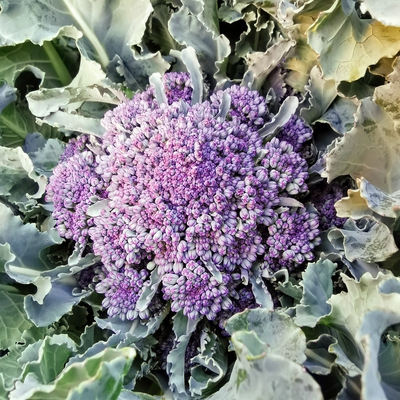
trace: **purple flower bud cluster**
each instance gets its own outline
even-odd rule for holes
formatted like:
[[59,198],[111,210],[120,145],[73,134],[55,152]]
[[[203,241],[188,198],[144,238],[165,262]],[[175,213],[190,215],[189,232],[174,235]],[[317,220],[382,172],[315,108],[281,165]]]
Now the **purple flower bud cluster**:
[[227,273],[222,276],[222,282],[220,282],[200,263],[190,260],[180,273],[176,274],[170,273],[164,275],[162,279],[164,296],[166,300],[172,299],[171,310],[177,312],[180,310],[191,319],[196,319],[202,315],[206,316],[208,320],[214,320],[219,312],[223,310],[227,310],[232,308],[232,303],[229,297],[229,286],[231,279]]
[[104,186],[101,178],[95,171],[97,165],[94,153],[90,150],[88,137],[83,136],[76,140],[71,140],[66,147],[65,151],[61,157],[60,162],[55,168],[47,186],[46,201],[52,201],[54,205],[53,217],[56,222],[56,227],[60,235],[66,238],[70,238],[82,245],[88,240],[88,230],[93,224],[93,220],[86,215],[87,210],[90,205],[99,198],[104,197]]
[[351,187],[347,182],[340,182],[336,180],[328,184],[325,180],[319,182],[313,186],[313,190],[310,195],[310,200],[318,211],[320,220],[320,229],[325,230],[333,226],[342,228],[347,219],[339,217],[338,218],[334,204],[347,194],[347,190]]
[[292,145],[285,141],[281,141],[274,137],[271,141],[266,144],[263,150],[263,158],[261,164],[269,172],[269,178],[272,182],[276,182],[280,195],[283,196],[294,195],[306,192],[308,189],[306,182],[305,182],[308,177],[308,166],[306,162],[298,153],[294,151]]
[[312,252],[315,246],[319,245],[321,240],[318,236],[320,232],[318,228],[319,223],[317,214],[307,212],[305,207],[297,210],[292,208],[292,209],[278,213],[274,222],[268,228],[268,234],[266,239],[266,243],[268,247],[264,257],[266,268],[273,272],[286,267],[291,272],[306,261],[311,261],[314,257]]
[[103,307],[107,308],[108,314],[111,317],[118,315],[122,319],[132,320],[138,317],[144,318],[148,318],[148,315],[140,315],[136,307],[137,302],[148,281],[149,273],[146,269],[122,268],[119,270],[104,271],[104,276],[100,276],[100,281],[96,286],[96,291],[99,293],[104,293],[105,297],[102,303]]
[[285,141],[292,145],[294,151],[298,153],[302,154],[306,142],[312,138],[313,133],[311,128],[305,124],[304,120],[297,116],[298,115],[293,115],[287,123],[283,126],[282,130],[278,133],[277,138],[281,140]]
[[[304,211],[281,211],[280,198],[307,192],[307,164],[289,142],[275,138],[264,145],[257,131],[268,119],[268,109],[265,99],[256,92],[237,86],[215,92],[208,101],[192,105],[190,76],[185,73],[169,73],[163,77],[167,103],[158,104],[152,87],[106,113],[102,121],[105,131],[95,157],[86,145],[70,143],[48,186],[48,198],[56,203],[54,215],[62,236],[72,238],[80,243],[90,235],[93,252],[101,257],[103,267],[97,277],[96,290],[104,295],[103,305],[111,316],[119,316],[123,319],[147,318],[170,301],[172,312],[183,311],[191,320],[202,317],[222,324],[225,317],[248,307],[257,307],[251,288],[242,286],[242,277],[247,277],[255,260],[263,256],[272,270],[282,267],[293,268],[312,258],[312,250],[318,241],[315,215]],[[137,303],[145,287],[149,285],[153,268],[161,277],[160,287],[154,298],[158,300],[145,311],[138,310]],[[85,216],[94,196],[107,200],[107,205],[92,219]],[[261,153],[263,157],[260,163],[254,163]]]
[[236,118],[243,124],[247,125],[248,129],[257,130],[265,123],[268,117],[268,110],[265,99],[256,91],[251,91],[246,88],[247,87],[234,85],[224,90],[220,90],[214,93],[210,97],[210,101],[213,108],[219,111],[224,94],[229,94],[231,101],[231,106],[227,116],[228,119]]

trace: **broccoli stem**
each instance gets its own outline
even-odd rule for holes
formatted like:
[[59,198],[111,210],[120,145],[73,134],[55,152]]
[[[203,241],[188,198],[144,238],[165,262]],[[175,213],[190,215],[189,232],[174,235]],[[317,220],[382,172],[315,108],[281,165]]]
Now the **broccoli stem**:
[[71,82],[72,78],[67,68],[56,50],[53,45],[50,41],[43,41],[43,48],[49,58],[52,65],[55,70],[58,77],[60,81],[63,86],[67,86]]

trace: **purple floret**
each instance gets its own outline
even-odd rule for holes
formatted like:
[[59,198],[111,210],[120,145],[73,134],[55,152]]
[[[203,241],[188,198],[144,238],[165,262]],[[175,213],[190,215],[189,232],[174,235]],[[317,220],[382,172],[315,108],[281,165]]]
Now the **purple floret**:
[[320,244],[321,240],[318,236],[320,232],[318,228],[319,223],[317,214],[307,212],[305,208],[297,209],[293,209],[277,214],[276,219],[273,224],[268,227],[268,232],[266,235],[266,253],[264,257],[265,263],[265,267],[270,271],[274,272],[285,267],[291,272],[300,266],[306,261],[311,261],[314,257],[313,252],[314,247]]
[[186,315],[191,319],[195,319],[203,315],[210,320],[214,320],[219,312],[223,310],[228,310],[232,308],[232,303],[229,297],[229,285],[231,281],[230,276],[226,274],[222,276],[222,282],[218,281],[202,264],[194,261],[190,261],[181,272],[176,274],[170,273],[163,276],[163,291],[165,300],[172,300],[171,310],[176,312],[183,310],[184,315]]
[[278,133],[277,138],[280,140],[285,141],[292,145],[294,151],[302,154],[305,149],[305,143],[311,139],[313,135],[313,132],[311,128],[305,124],[304,120],[297,116],[298,115],[293,115],[287,123],[283,126],[282,130]]
[[56,223],[56,227],[60,235],[68,239],[72,239],[82,245],[88,240],[88,230],[93,224],[93,219],[88,217],[86,214],[88,207],[93,204],[93,200],[104,197],[104,185],[102,180],[95,170],[97,165],[94,154],[86,145],[88,142],[87,136],[76,141],[74,140],[68,144],[64,153],[61,157],[61,161],[55,168],[46,189],[46,201],[52,201],[54,205],[53,217]]
[[308,167],[306,161],[297,153],[293,149],[292,145],[287,142],[278,140],[277,138],[273,138],[270,142],[266,143],[262,153],[264,156],[261,163],[268,172],[269,179],[277,184],[280,196],[288,196],[306,192],[308,189],[306,182],[305,182],[308,177]]
[[104,271],[100,281],[96,286],[96,291],[105,295],[102,305],[106,308],[109,316],[112,317],[117,315],[123,320],[133,320],[139,316],[142,318],[148,317],[148,315],[140,315],[139,311],[137,310],[136,305],[145,286],[145,282],[148,281],[149,273],[146,269],[137,270],[132,268],[123,268],[118,271]]
[[247,125],[248,129],[257,130],[265,123],[268,117],[268,109],[265,98],[256,91],[251,91],[243,86],[234,85],[224,90],[220,90],[211,95],[210,99],[211,105],[215,110],[219,110],[224,94],[229,94],[231,99],[231,106],[227,116],[228,119],[236,118],[243,124]]
[[334,181],[329,184],[324,180],[314,185],[310,195],[310,200],[318,211],[320,220],[320,230],[326,230],[331,227],[337,227],[341,228],[347,220],[347,218],[338,217],[334,206],[336,202],[346,195],[350,186],[346,183]]

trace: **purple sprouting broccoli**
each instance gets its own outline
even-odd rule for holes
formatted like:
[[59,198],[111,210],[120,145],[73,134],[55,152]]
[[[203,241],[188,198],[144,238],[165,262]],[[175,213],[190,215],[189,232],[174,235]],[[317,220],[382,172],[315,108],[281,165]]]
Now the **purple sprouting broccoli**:
[[293,115],[287,123],[283,127],[276,137],[281,141],[285,141],[292,145],[294,151],[300,154],[305,158],[308,152],[307,146],[307,142],[312,139],[313,133],[311,128],[305,124],[304,120],[297,116],[298,115]]
[[341,228],[348,218],[342,218],[337,216],[334,204],[347,194],[347,190],[351,187],[349,182],[340,182],[336,180],[328,184],[325,179],[324,180],[314,185],[310,194],[310,200],[313,204],[319,213],[320,225],[320,230],[326,230],[331,227],[337,227]]
[[[261,146],[261,140],[256,132],[249,132],[246,126],[235,119],[231,121],[222,121],[215,116],[215,112],[207,101],[182,111],[181,104],[164,105],[154,110],[149,109],[135,118],[136,126],[129,135],[118,134],[113,145],[107,147],[108,155],[100,156],[97,171],[109,181],[108,192],[110,210],[96,218],[95,225],[91,230],[95,253],[100,254],[106,266],[111,263],[118,267],[139,263],[147,254],[152,254],[161,274],[168,273],[187,264],[191,260],[200,260],[204,263],[213,262],[219,270],[232,271],[237,267],[249,269],[253,261],[264,251],[256,225],[259,218],[271,218],[271,208],[279,204],[276,183],[268,179],[268,174],[261,165],[256,168],[253,160]],[[116,108],[114,113],[119,113],[121,109]],[[103,140],[107,141],[107,131]]]
[[[95,158],[88,146],[71,143],[49,184],[48,197],[56,203],[54,217],[62,233],[80,242],[86,239],[89,231],[93,253],[101,257],[102,268],[96,277],[96,291],[104,294],[103,306],[111,317],[118,316],[124,319],[146,319],[158,312],[169,302],[173,312],[182,311],[190,319],[204,318],[219,326],[233,313],[257,306],[251,287],[244,285],[254,261],[263,257],[271,270],[286,267],[291,270],[312,258],[312,250],[319,240],[315,215],[296,209],[282,211],[280,198],[307,192],[307,163],[289,142],[275,138],[264,145],[257,131],[269,118],[266,100],[256,92],[237,85],[213,94],[208,101],[192,104],[190,76],[184,73],[170,73],[163,76],[166,102],[159,105],[152,87],[106,113],[102,121],[105,131]],[[147,308],[143,310],[144,292],[154,277],[160,275],[159,288]],[[103,209],[92,218],[86,216],[87,208],[95,197],[106,199]],[[69,190],[79,201],[64,201]],[[76,218],[73,224],[65,225],[67,219]],[[264,157],[256,163],[261,153]],[[73,175],[76,183],[72,189]]]
[[274,137],[270,142],[266,143],[262,152],[263,156],[261,163],[268,172],[268,176],[271,181],[276,182],[280,196],[288,196],[306,192],[308,189],[306,182],[305,182],[308,177],[308,167],[306,162],[298,153],[294,151],[292,145],[285,141],[281,141]]
[[318,227],[319,223],[317,214],[309,213],[306,208],[292,209],[282,212],[276,215],[276,220],[268,227],[265,240],[266,248],[266,252],[264,256],[265,266],[269,271],[273,272],[286,267],[290,272],[301,266],[306,261],[311,261],[314,257],[312,252],[315,246],[320,244],[319,231]]
[[70,141],[60,159],[60,163],[55,168],[47,186],[46,200],[54,203],[53,217],[56,222],[56,227],[60,235],[65,238],[72,239],[82,245],[87,242],[88,236],[88,230],[93,224],[93,219],[88,217],[86,214],[88,207],[92,204],[94,199],[103,198],[105,194],[103,182],[101,178],[95,171],[97,165],[94,154],[88,146],[89,140],[87,136],[81,136],[79,139]]

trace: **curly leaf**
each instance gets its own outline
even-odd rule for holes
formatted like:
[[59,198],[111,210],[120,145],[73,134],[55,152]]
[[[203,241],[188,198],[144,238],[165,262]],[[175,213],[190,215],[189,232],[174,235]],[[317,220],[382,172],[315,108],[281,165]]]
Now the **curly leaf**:
[[334,81],[322,79],[322,74],[320,70],[316,65],[311,69],[309,83],[305,88],[309,98],[309,106],[301,110],[300,115],[309,125],[317,121],[328,109],[330,105],[337,96],[336,86]]
[[[179,11],[172,15],[168,23],[169,29],[173,37],[179,44],[189,46],[194,48],[203,71],[207,74],[210,79],[213,79],[214,74],[218,73],[224,76],[223,63],[224,59],[229,56],[231,50],[228,39],[222,35],[216,35],[216,33],[209,30],[203,23],[200,18],[191,13],[190,9],[184,5]],[[190,29],[186,28],[190,25]]]
[[203,332],[200,341],[200,353],[191,360],[194,367],[191,368],[191,376],[189,379],[189,389],[192,396],[209,394],[226,374],[228,366],[228,361],[226,351],[226,346],[221,341],[216,334],[212,333]]
[[17,382],[15,388],[10,394],[10,400],[43,400],[47,399],[56,400],[67,399],[84,400],[90,398],[94,399],[99,398],[106,400],[116,400],[122,388],[123,378],[127,373],[132,362],[136,355],[135,349],[130,348],[126,348],[119,350],[108,348],[102,352],[80,363],[75,363],[64,369],[54,382],[49,384],[41,384],[32,373],[28,374],[23,382]]
[[348,174],[355,178],[363,177],[379,189],[387,193],[391,193],[400,190],[400,136],[397,132],[397,125],[390,115],[371,99],[367,98],[362,100],[355,116],[355,127],[343,137],[337,140],[327,156],[326,163],[326,170],[322,175],[330,181],[339,176]]
[[226,329],[231,335],[238,331],[255,332],[259,340],[266,345],[267,353],[276,354],[300,364],[305,361],[304,351],[306,347],[305,336],[300,328],[296,326],[291,318],[286,314],[277,311],[273,312],[263,308],[258,308],[244,311],[233,316],[226,323]]
[[[209,397],[210,400],[222,400],[229,399],[236,400],[247,398],[251,392],[251,398],[255,400],[284,399],[319,399],[323,398],[320,387],[305,370],[302,366],[279,354],[279,350],[275,355],[273,345],[269,346],[253,331],[240,330],[233,333],[232,340],[237,357],[228,383],[223,386],[219,391]],[[276,337],[275,341],[279,341],[279,335],[286,335],[285,330],[269,328],[269,335],[273,333]],[[289,351],[283,353],[288,356]],[[305,346],[305,341],[301,347]],[[268,324],[263,326],[268,327]]]
[[7,84],[8,83],[3,83],[1,87],[0,88],[0,114],[6,106],[12,102],[16,100],[16,96],[15,89]]
[[328,237],[330,241],[341,240],[343,244],[346,258],[350,261],[358,259],[371,263],[385,260],[390,256],[398,251],[394,238],[389,228],[381,222],[371,217],[366,217],[356,222],[351,219],[347,221],[342,229],[333,229],[329,232]]
[[303,296],[300,303],[296,307],[296,315],[293,321],[299,326],[304,326],[315,327],[320,317],[322,317],[330,313],[331,307],[325,302],[331,297],[333,292],[332,275],[338,266],[329,260],[325,260],[314,263],[309,263],[305,272],[302,273],[303,280],[299,283],[303,288]]
[[312,48],[319,54],[319,58],[325,79],[333,79],[337,81],[354,81],[363,76],[369,66],[375,64],[383,57],[390,57],[396,54],[400,49],[400,29],[393,27],[386,27],[378,21],[369,19],[360,19],[355,8],[355,2],[345,4],[352,4],[348,10],[342,7],[342,1],[336,0],[330,9],[321,13],[316,21],[308,30],[308,41]]

